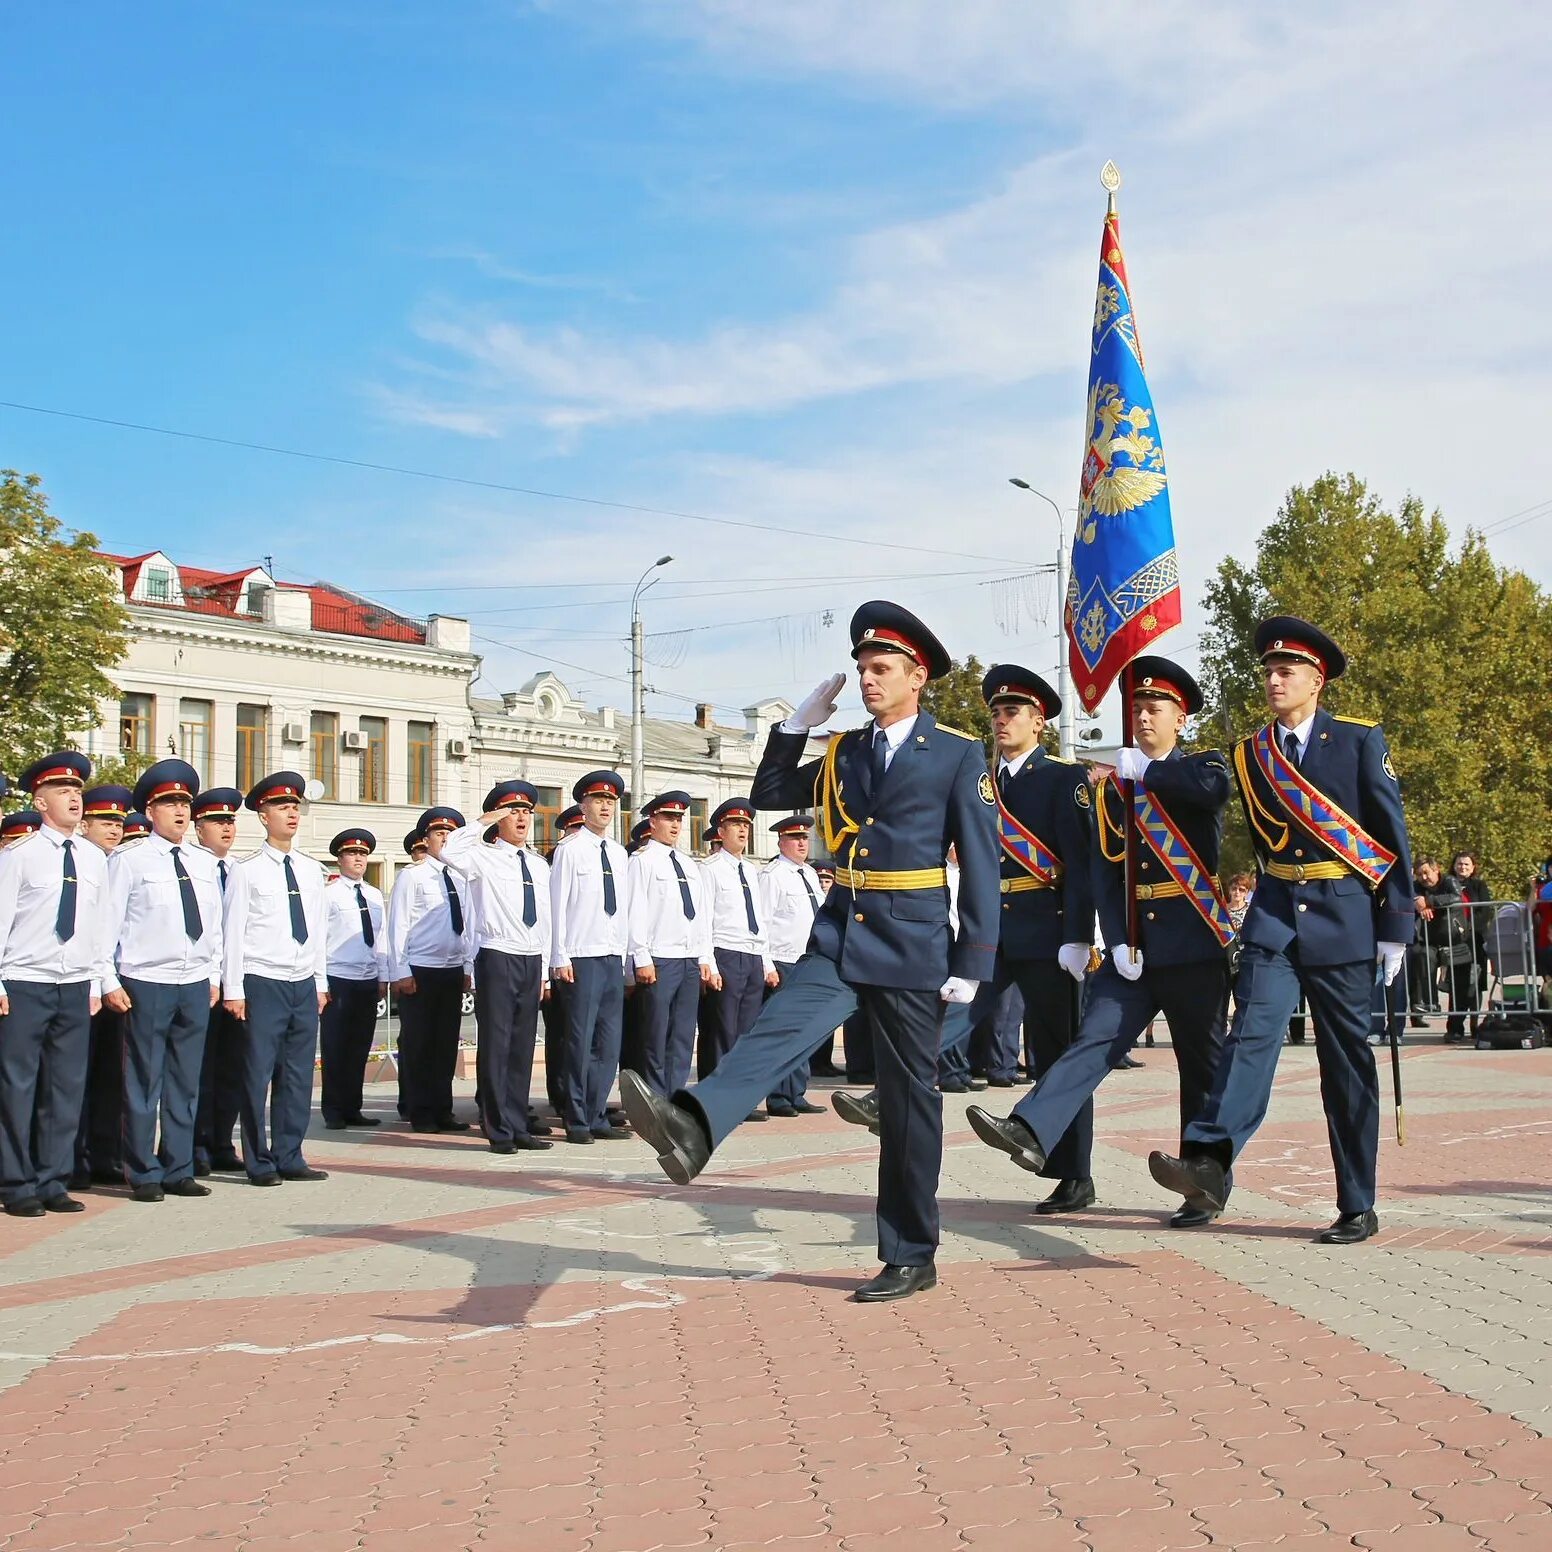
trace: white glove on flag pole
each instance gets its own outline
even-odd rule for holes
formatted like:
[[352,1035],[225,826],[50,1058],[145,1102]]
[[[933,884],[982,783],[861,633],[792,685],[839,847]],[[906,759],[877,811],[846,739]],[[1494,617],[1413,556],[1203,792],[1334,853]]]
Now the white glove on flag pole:
[[1404,945],[1380,940],[1377,944],[1376,962],[1382,967],[1383,980],[1387,986],[1393,982],[1404,964],[1406,950]]

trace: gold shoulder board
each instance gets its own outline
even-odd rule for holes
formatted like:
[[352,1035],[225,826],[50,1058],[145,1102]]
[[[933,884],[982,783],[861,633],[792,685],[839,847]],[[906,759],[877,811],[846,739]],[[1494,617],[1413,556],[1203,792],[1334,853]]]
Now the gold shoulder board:
[[973,742],[981,742],[980,738],[976,735],[938,722],[936,730]]
[[1365,719],[1357,717],[1333,714],[1333,719],[1340,722],[1352,724],[1368,728],[1372,728],[1379,725],[1376,720]]

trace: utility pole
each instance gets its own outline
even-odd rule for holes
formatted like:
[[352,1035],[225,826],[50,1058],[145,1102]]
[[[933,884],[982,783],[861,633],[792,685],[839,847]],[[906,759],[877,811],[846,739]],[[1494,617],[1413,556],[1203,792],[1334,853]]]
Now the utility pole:
[[638,603],[642,593],[653,584],[646,579],[655,571],[671,563],[674,557],[664,554],[642,573],[633,592],[631,603],[631,693],[632,697],[631,728],[630,797],[633,818],[638,813],[645,796],[643,792],[644,774],[644,634]]
[[1075,707],[1064,619],[1069,583],[1069,560],[1064,513],[1057,502],[1019,477],[1011,477],[1009,483],[1045,501],[1056,515],[1058,530],[1056,562],[1057,597],[1055,614],[1058,657],[1058,678],[1057,691],[1062,703],[1058,721],[1059,751],[1064,758],[1073,758],[1075,742]]

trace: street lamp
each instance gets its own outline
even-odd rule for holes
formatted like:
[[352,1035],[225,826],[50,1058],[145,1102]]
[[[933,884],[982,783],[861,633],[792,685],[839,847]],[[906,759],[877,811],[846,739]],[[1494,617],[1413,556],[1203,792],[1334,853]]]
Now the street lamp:
[[632,697],[630,795],[633,814],[638,811],[643,798],[644,726],[643,652],[643,631],[639,608],[640,595],[658,580],[646,581],[653,572],[671,563],[675,557],[665,554],[644,570],[633,591],[631,602],[631,683]]
[[1058,540],[1056,564],[1057,583],[1056,633],[1058,645],[1058,692],[1062,705],[1058,723],[1059,751],[1063,757],[1072,758],[1074,742],[1074,715],[1073,694],[1064,620],[1068,588],[1068,556],[1064,513],[1056,501],[1021,478],[1011,477],[1009,483],[1045,501],[1056,515],[1058,526]]

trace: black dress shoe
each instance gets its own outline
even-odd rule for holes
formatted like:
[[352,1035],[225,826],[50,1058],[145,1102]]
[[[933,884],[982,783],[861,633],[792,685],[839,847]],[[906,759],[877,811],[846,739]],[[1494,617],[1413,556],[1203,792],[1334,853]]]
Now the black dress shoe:
[[165,1194],[163,1186],[159,1183],[152,1182],[131,1186],[131,1199],[136,1202],[143,1203],[160,1203],[164,1198]]
[[1112,1070],[1131,1070],[1144,1068],[1145,1064],[1128,1054],[1123,1055],[1119,1060],[1112,1064]]
[[830,1063],[811,1063],[810,1070],[810,1075],[814,1077],[834,1078],[842,1075],[841,1070]]
[[379,1117],[358,1114],[347,1118],[346,1125],[353,1127],[378,1127],[381,1123]]
[[756,1109],[749,1114],[745,1119],[749,1122],[764,1122],[769,1118],[766,1114],[758,1109]]
[[839,1090],[831,1095],[831,1105],[837,1115],[846,1123],[866,1127],[874,1136],[881,1135],[881,1122],[877,1098],[873,1095],[857,1096],[843,1090]]
[[308,1166],[304,1166],[300,1169],[279,1171],[280,1178],[286,1181],[320,1181],[328,1179],[328,1172]]
[[617,1106],[611,1105],[606,1107],[606,1118],[610,1125],[625,1126],[627,1122],[627,1114],[623,1105]]
[[627,1127],[609,1125],[592,1129],[591,1136],[600,1141],[618,1141],[629,1140],[633,1135]]
[[621,1073],[621,1087],[627,1113],[636,1131],[655,1151],[660,1166],[669,1179],[680,1185],[687,1185],[702,1172],[712,1154],[710,1139],[696,1116],[655,1092],[636,1074],[627,1070]]
[[436,1134],[442,1130],[439,1124],[432,1122],[411,1122],[411,1131],[418,1134]]
[[439,1118],[434,1130],[445,1133],[457,1133],[468,1132],[471,1128],[470,1123],[463,1121],[451,1116]]
[[36,1197],[29,1196],[13,1200],[4,1204],[4,1210],[7,1215],[18,1217],[39,1217],[44,1215],[45,1209],[43,1203]]
[[944,1081],[940,1081],[937,1086],[941,1093],[963,1094],[969,1091],[969,1083],[956,1079],[951,1079]]
[[197,1160],[193,1167],[193,1172],[195,1177],[202,1178],[208,1177],[212,1172],[212,1168],[209,1162],[201,1160]]
[[1061,1181],[1053,1192],[1044,1200],[1036,1205],[1035,1212],[1041,1215],[1066,1214],[1079,1212],[1093,1205],[1097,1198],[1092,1178]]
[[225,1173],[242,1173],[246,1169],[241,1157],[234,1152],[229,1154],[221,1154],[213,1156],[210,1162],[210,1167],[213,1171]]
[[1153,1179],[1160,1185],[1184,1198],[1189,1205],[1218,1212],[1224,1207],[1227,1197],[1226,1170],[1214,1159],[1203,1156],[1181,1159],[1154,1150],[1149,1156],[1149,1169]]
[[825,1108],[804,1098],[795,1102],[793,1106],[794,1112],[800,1115],[825,1113]]
[[1351,1244],[1361,1242],[1376,1235],[1380,1231],[1376,1212],[1370,1211],[1340,1215],[1334,1223],[1315,1237],[1315,1242],[1323,1244]]
[[257,1187],[272,1187],[279,1186],[283,1183],[280,1175],[276,1172],[271,1171],[265,1173],[252,1175],[248,1177],[250,1185]]
[[771,1118],[795,1118],[797,1113],[795,1109],[788,1101],[768,1101],[765,1108],[767,1116]]
[[971,1092],[983,1092],[988,1088],[990,1080],[984,1077],[972,1076],[967,1082],[967,1089]]
[[93,1184],[91,1172],[87,1170],[77,1170],[71,1174],[67,1182],[67,1191],[87,1191],[91,1189]]
[[212,1194],[211,1189],[192,1177],[186,1177],[174,1182],[164,1182],[165,1195],[184,1197],[207,1197]]
[[591,1130],[567,1127],[565,1135],[566,1140],[569,1144],[584,1145],[592,1145],[595,1140]]
[[342,1130],[346,1129],[349,1123],[344,1120],[324,1120],[324,1126],[326,1130]]
[[866,1303],[895,1301],[935,1287],[937,1282],[935,1267],[932,1263],[917,1266],[885,1265],[879,1274],[857,1288],[851,1296],[853,1301]]
[[529,1136],[539,1138],[551,1136],[554,1130],[549,1124],[536,1116],[530,1115],[528,1119]]
[[517,1151],[544,1151],[550,1149],[555,1145],[546,1138],[527,1136],[518,1136],[513,1138],[511,1147]]
[[509,1141],[489,1142],[489,1150],[493,1153],[501,1155],[510,1155],[517,1151],[515,1144]]
[[1193,1229],[1210,1225],[1219,1215],[1217,1210],[1187,1202],[1182,1204],[1168,1220],[1168,1226],[1173,1229]]
[[57,1213],[77,1213],[85,1210],[85,1204],[73,1198],[64,1191],[43,1199],[42,1205],[45,1211]]
[[967,1110],[967,1118],[976,1134],[987,1145],[1008,1154],[1018,1166],[1036,1174],[1045,1168],[1046,1155],[1034,1133],[1021,1121],[1015,1118],[1002,1119],[991,1114],[979,1106],[971,1105]]
[[989,1087],[1004,1089],[1010,1089],[1016,1086],[1017,1080],[1012,1078],[992,1077],[987,1080]]

